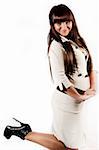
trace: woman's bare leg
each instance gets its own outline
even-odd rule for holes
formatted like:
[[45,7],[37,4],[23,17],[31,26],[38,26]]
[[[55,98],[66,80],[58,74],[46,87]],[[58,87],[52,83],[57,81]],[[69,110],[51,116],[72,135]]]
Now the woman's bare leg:
[[28,133],[25,137],[25,139],[39,144],[51,150],[66,150],[66,149],[65,145],[61,142],[57,140],[57,139],[54,135],[50,134],[41,133],[35,132],[32,132]]

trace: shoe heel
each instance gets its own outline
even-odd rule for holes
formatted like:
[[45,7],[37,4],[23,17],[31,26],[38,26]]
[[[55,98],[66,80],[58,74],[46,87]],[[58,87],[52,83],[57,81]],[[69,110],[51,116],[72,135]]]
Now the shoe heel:
[[5,139],[10,139],[10,138],[12,135],[11,130],[10,132],[9,126],[7,126],[4,131],[4,134],[3,135],[7,138]]
[[21,122],[15,118],[12,118],[17,122],[18,122],[22,125],[23,125],[25,124]]

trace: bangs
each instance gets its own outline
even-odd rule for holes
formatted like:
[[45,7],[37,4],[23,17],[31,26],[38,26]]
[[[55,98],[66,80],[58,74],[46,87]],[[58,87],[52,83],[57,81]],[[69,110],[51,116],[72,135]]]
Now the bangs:
[[55,16],[53,18],[53,25],[55,23],[59,23],[67,21],[72,21],[73,23],[73,19],[74,20],[72,15],[67,15],[63,16],[59,16],[61,17]]

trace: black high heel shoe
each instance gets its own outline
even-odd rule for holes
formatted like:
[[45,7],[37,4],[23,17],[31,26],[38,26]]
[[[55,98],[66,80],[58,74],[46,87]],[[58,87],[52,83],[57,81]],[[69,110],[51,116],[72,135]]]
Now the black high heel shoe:
[[14,135],[19,137],[24,140],[26,135],[30,132],[32,131],[30,126],[27,124],[25,124],[21,122],[14,118],[13,119],[21,124],[21,126],[19,127],[10,126],[6,126],[5,130],[4,131],[4,136],[8,139],[10,139],[11,136]]

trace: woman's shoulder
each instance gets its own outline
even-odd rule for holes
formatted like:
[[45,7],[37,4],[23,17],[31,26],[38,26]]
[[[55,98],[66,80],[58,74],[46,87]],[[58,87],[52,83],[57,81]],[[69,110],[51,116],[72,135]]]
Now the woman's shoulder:
[[55,47],[53,48],[58,47],[62,47],[61,43],[57,41],[55,39],[51,42],[50,47],[51,48],[52,48]]
[[58,50],[59,52],[62,48],[63,50],[63,48],[60,42],[59,42],[54,39],[51,43],[50,45],[49,52],[56,52]]

